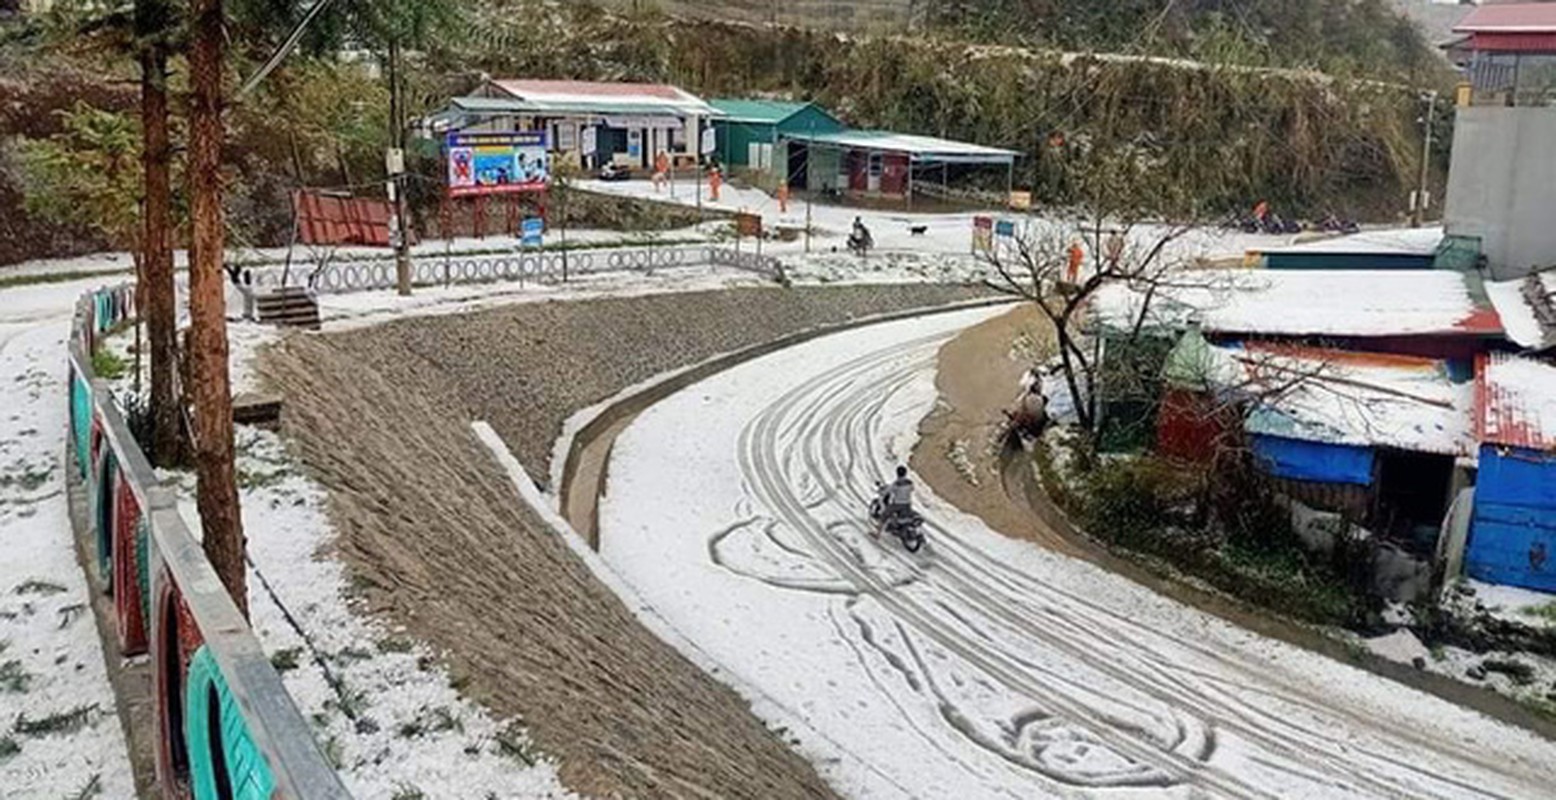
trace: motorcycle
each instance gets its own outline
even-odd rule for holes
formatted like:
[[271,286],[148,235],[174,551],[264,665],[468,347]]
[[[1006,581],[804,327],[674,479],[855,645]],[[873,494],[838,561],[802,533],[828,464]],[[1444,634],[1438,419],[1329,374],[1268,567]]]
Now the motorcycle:
[[896,537],[909,552],[918,553],[925,541],[924,527],[925,519],[916,512],[911,511],[905,515],[886,520],[886,507],[881,492],[884,484],[876,482],[877,491],[869,506],[869,517],[878,528]]

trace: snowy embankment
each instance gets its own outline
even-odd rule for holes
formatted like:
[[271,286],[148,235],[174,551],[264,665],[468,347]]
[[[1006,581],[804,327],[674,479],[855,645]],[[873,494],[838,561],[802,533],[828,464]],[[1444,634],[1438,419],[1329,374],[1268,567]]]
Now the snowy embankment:
[[[1079,219],[1018,214],[999,210],[971,212],[923,212],[866,210],[837,205],[791,200],[783,210],[775,197],[757,189],[723,186],[719,203],[713,202],[706,183],[701,191],[701,206],[723,211],[760,213],[768,233],[782,238],[762,243],[762,253],[780,257],[792,278],[814,282],[961,281],[977,281],[997,277],[986,262],[972,253],[973,217],[985,214],[1018,221],[1032,236],[1066,242],[1086,226]],[[1239,258],[1248,250],[1290,245],[1291,235],[1250,234],[1208,226],[1188,232],[1166,249],[1166,257],[1187,261],[1203,258]],[[657,191],[651,181],[600,182],[583,181],[579,188],[598,193],[687,206],[698,205],[696,182],[686,181]],[[870,230],[877,248],[862,260],[847,253],[846,240],[856,217]],[[1166,234],[1165,226],[1139,225],[1131,236],[1142,249],[1154,244],[1150,237]],[[706,223],[703,230],[729,229],[727,223]],[[813,231],[808,250],[803,232],[808,222]],[[755,241],[745,239],[742,249],[756,250]]]
[[7,798],[53,798],[70,796],[133,797],[135,790],[115,700],[107,678],[103,651],[90,607],[88,582],[77,561],[66,493],[67,464],[65,446],[68,421],[65,350],[74,300],[82,286],[62,285],[0,292],[0,796]]
[[758,712],[776,704],[772,722],[799,717],[795,744],[842,793],[857,797],[1030,797],[1129,787],[1155,794],[1421,797],[1536,796],[1545,792],[1556,745],[1389,680],[1232,626],[1094,567],[999,535],[919,489],[930,527],[929,547],[916,556],[868,537],[863,508],[873,480],[907,457],[920,420],[934,407],[935,352],[955,333],[995,312],[969,312],[842,333],[754,361],[689,388],[645,412],[616,442],[601,514],[602,555],[642,598],[746,689]]

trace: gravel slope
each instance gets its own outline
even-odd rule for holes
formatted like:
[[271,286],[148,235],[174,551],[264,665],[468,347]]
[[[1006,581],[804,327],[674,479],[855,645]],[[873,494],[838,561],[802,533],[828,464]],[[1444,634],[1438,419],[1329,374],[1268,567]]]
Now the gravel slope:
[[661,372],[801,329],[869,314],[965,299],[979,289],[914,286],[743,290],[515,306],[468,316],[405,320],[375,328],[336,334],[290,336],[260,359],[260,378],[286,398],[286,434],[308,468],[329,491],[338,545],[370,607],[446,653],[452,673],[468,681],[467,692],[499,715],[521,715],[542,752],[560,758],[562,779],[576,791],[600,796],[813,798],[833,795],[812,768],[759,723],[741,698],[652,635],[514,496],[503,475],[468,429],[471,419],[489,420],[533,475],[545,475],[552,442],[567,415]]

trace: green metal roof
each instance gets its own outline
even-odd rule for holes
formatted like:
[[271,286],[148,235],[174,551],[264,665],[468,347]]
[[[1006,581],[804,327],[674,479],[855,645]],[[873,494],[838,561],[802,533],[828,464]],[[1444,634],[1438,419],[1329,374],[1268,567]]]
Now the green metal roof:
[[793,102],[762,100],[732,99],[712,99],[708,104],[725,115],[724,119],[728,122],[766,124],[777,125],[814,104],[806,102]]

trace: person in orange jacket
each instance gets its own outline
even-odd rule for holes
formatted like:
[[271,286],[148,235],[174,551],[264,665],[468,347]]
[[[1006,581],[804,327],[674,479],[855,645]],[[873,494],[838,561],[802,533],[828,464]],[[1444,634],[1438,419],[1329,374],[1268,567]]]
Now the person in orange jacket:
[[669,157],[663,150],[655,155],[654,164],[654,172],[652,178],[656,193],[660,191],[668,176],[670,165]]
[[1067,279],[1072,284],[1078,282],[1080,271],[1085,255],[1080,239],[1073,240],[1068,252]]

